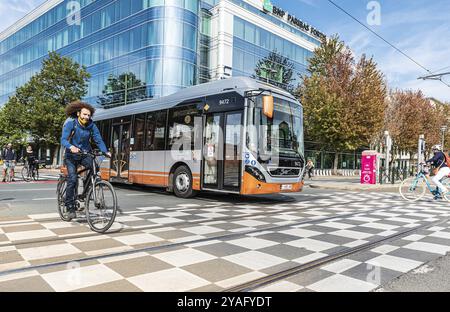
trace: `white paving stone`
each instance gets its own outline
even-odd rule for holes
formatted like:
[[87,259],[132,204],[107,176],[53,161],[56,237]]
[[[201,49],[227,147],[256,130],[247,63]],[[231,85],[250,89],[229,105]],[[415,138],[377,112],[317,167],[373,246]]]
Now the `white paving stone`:
[[370,264],[376,267],[378,266],[397,271],[405,273],[423,264],[420,262],[412,260],[388,255],[382,255],[380,256],[366,261],[366,263]]
[[311,285],[307,286],[308,289],[319,292],[367,292],[379,286],[363,281],[349,277],[340,275],[334,275]]
[[179,268],[174,268],[155,272],[136,276],[128,278],[127,280],[145,292],[182,292],[208,285],[209,282],[191,273]]

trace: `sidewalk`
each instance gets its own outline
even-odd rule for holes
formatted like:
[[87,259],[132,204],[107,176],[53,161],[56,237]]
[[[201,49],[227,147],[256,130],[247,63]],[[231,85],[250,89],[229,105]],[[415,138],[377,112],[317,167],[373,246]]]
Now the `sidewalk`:
[[305,185],[311,187],[311,188],[324,189],[344,190],[351,191],[368,191],[391,192],[398,192],[398,190],[400,183],[392,184],[388,184],[364,185],[360,184],[360,178],[357,176],[352,177],[336,176],[327,176],[325,177],[314,177],[311,180],[306,178]]

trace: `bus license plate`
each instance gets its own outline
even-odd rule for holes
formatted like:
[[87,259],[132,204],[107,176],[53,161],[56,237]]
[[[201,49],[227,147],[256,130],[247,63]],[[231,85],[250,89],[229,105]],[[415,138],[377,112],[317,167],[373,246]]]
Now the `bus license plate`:
[[292,190],[292,185],[290,184],[286,184],[288,185],[283,185],[281,186],[281,190]]

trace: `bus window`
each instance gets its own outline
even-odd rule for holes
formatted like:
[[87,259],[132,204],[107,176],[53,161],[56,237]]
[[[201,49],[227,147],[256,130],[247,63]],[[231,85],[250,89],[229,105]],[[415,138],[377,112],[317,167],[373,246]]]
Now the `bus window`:
[[133,150],[135,151],[139,151],[143,150],[144,136],[145,115],[146,114],[138,114],[140,115],[136,115],[135,119],[134,128],[134,133],[133,135],[134,139],[134,143]]
[[196,105],[191,105],[187,106],[173,109],[170,113],[169,124],[169,129],[168,148],[171,150],[175,143],[181,151],[185,146],[190,146],[190,150],[194,150],[194,123],[195,117],[201,115]]
[[154,141],[153,146],[154,144],[154,150],[165,150],[165,133],[167,117],[167,111],[159,111],[157,115],[156,124],[155,128]]
[[159,111],[157,112],[149,112],[147,115],[147,128],[146,132],[147,132],[146,138],[145,145],[144,149],[150,151],[165,150],[165,132],[167,113],[166,111]]

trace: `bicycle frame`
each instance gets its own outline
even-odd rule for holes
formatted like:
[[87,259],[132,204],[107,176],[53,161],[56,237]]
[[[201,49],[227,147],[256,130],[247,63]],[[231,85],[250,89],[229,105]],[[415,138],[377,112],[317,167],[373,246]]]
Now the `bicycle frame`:
[[415,179],[413,183],[412,183],[410,188],[415,188],[418,182],[421,178],[424,179],[425,182],[430,193],[434,192],[433,191],[433,187],[429,181],[427,177],[428,176],[424,174],[423,171],[422,171],[417,174]]

